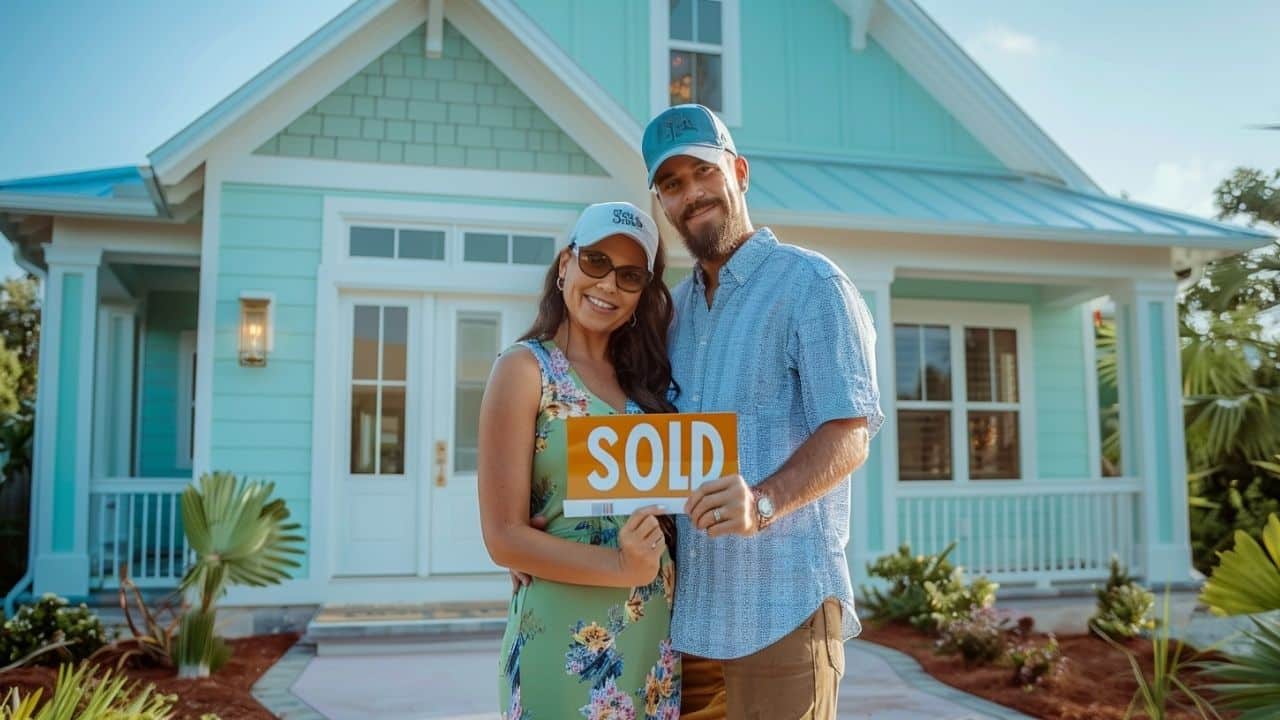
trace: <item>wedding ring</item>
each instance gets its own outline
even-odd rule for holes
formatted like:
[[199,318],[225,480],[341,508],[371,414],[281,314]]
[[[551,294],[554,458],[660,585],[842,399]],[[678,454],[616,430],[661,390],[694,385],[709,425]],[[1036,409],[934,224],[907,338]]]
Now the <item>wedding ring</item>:
[[722,522],[721,512],[719,508],[715,508],[713,511],[713,517],[716,523]]

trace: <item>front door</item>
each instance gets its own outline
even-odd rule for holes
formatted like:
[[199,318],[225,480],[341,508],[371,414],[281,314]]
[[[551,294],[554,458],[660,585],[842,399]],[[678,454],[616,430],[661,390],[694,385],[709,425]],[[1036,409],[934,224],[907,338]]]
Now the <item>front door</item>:
[[535,300],[483,300],[441,296],[435,304],[435,329],[439,342],[435,343],[436,389],[432,413],[435,433],[429,531],[430,572],[436,574],[497,572],[483,544],[479,518],[477,487],[477,444],[479,408],[485,385],[497,355],[529,327],[536,314]]
[[419,509],[423,500],[420,463],[421,413],[423,389],[421,363],[433,357],[421,349],[426,342],[420,331],[421,316],[432,313],[429,298],[373,297],[365,298],[346,297],[340,305],[346,343],[339,362],[344,366],[342,396],[345,441],[337,498],[338,541],[336,570],[339,575],[367,575],[388,576],[416,574],[419,563]]

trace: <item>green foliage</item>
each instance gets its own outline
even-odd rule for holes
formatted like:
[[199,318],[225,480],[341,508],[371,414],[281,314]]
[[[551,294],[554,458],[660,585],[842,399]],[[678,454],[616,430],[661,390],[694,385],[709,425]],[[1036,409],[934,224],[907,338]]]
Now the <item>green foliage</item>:
[[1011,628],[1008,619],[997,612],[994,608],[980,607],[972,609],[967,616],[946,621],[941,625],[937,648],[939,653],[950,655],[959,654],[967,665],[978,665],[993,662],[1001,657],[1005,650],[1005,637]]
[[41,705],[41,690],[25,696],[11,689],[0,706],[0,720],[167,720],[173,717],[172,708],[177,696],[158,694],[152,685],[141,688],[123,676],[113,676],[109,671],[98,678],[94,665],[84,664],[74,671],[67,665],[60,666],[54,690],[49,700]]
[[1156,624],[1151,614],[1155,602],[1154,595],[1139,584],[1127,572],[1116,557],[1112,557],[1110,564],[1110,575],[1104,587],[1096,589],[1097,611],[1088,623],[1092,629],[1113,639],[1121,640],[1133,638],[1153,629]]
[[989,608],[994,602],[998,585],[981,576],[966,585],[963,569],[951,565],[947,558],[955,547],[954,541],[938,555],[912,555],[909,546],[903,544],[895,554],[883,556],[867,566],[869,575],[884,579],[888,584],[887,590],[863,586],[863,605],[872,619],[909,622],[918,629],[932,634],[937,632],[943,622],[968,616],[975,608]]
[[1280,707],[1280,622],[1251,618],[1256,630],[1243,633],[1250,639],[1251,647],[1246,654],[1229,656],[1225,661],[1204,662],[1199,664],[1204,675],[1211,681],[1206,687],[1218,695],[1216,702],[1218,707],[1239,712],[1238,720],[1272,720]]
[[1133,675],[1138,687],[1126,710],[1125,719],[1132,718],[1135,708],[1140,708],[1150,720],[1167,720],[1175,709],[1193,709],[1204,720],[1221,717],[1210,703],[1184,681],[1181,676],[1189,666],[1186,649],[1181,639],[1170,651],[1169,594],[1167,589],[1164,596],[1161,629],[1152,637],[1153,669],[1150,679],[1144,672],[1135,654],[1103,633],[1097,633],[1101,638],[1125,654],[1129,661]]
[[1235,531],[1235,547],[1220,554],[1220,563],[1203,587],[1200,599],[1215,615],[1250,614],[1280,609],[1280,516],[1272,514],[1262,534],[1264,548],[1244,531]]
[[161,603],[155,611],[148,608],[139,590],[129,577],[127,564],[122,564],[119,573],[119,605],[123,612],[129,635],[115,640],[97,651],[90,657],[90,661],[99,664],[113,664],[118,670],[133,660],[145,665],[168,667],[174,666],[176,640],[181,618],[187,608],[169,603]]
[[220,472],[201,476],[198,484],[187,487],[181,498],[183,527],[189,544],[197,559],[183,577],[179,587],[185,592],[194,590],[198,593],[199,605],[184,616],[179,630],[177,652],[181,675],[206,676],[227,658],[226,646],[214,634],[217,601],[232,584],[262,587],[278,583],[290,577],[290,569],[300,565],[288,556],[303,553],[300,545],[304,538],[295,533],[300,526],[289,521],[290,513],[282,499],[271,499],[275,484],[237,479],[233,474]]
[[1269,178],[1261,171],[1251,168],[1238,167],[1230,178],[1223,180],[1215,189],[1215,204],[1219,211],[1219,219],[1230,219],[1240,215],[1247,216],[1252,224],[1260,221],[1280,225],[1280,169]]
[[[86,658],[105,644],[106,638],[100,619],[84,604],[74,607],[65,599],[52,594],[46,594],[33,604],[24,606],[11,618],[6,621],[0,634],[0,665],[14,664],[24,660],[32,664],[55,664],[64,659],[78,660]],[[46,648],[49,652],[38,652]]]
[[1008,650],[1005,661],[1013,670],[1012,682],[1029,692],[1039,685],[1047,684],[1062,673],[1066,666],[1066,659],[1062,656],[1059,645],[1055,637],[1050,635],[1045,643],[1038,645],[1032,642],[1026,642],[1015,645]]

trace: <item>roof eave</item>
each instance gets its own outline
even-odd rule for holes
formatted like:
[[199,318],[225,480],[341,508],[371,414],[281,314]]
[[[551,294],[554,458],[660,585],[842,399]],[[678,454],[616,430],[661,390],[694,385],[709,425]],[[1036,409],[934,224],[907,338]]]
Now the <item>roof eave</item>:
[[34,214],[86,216],[117,218],[163,218],[153,200],[140,198],[108,198],[8,192],[0,192],[0,212],[24,214],[30,215]]
[[751,212],[758,224],[845,230],[1030,240],[1092,244],[1152,247],[1179,247],[1242,251],[1256,249],[1277,239],[1262,233],[1240,230],[1233,236],[1149,233],[1126,233],[1091,230],[1077,230],[1039,226],[1010,225],[923,220],[907,220],[897,217],[889,217],[762,209]]

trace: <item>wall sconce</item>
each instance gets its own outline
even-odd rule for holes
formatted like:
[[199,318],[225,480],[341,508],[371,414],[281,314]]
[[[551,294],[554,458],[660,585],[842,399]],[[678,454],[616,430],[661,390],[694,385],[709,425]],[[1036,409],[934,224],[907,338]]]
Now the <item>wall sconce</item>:
[[273,348],[273,296],[267,292],[241,292],[240,301],[239,355],[239,365],[246,367],[266,367],[268,354]]

